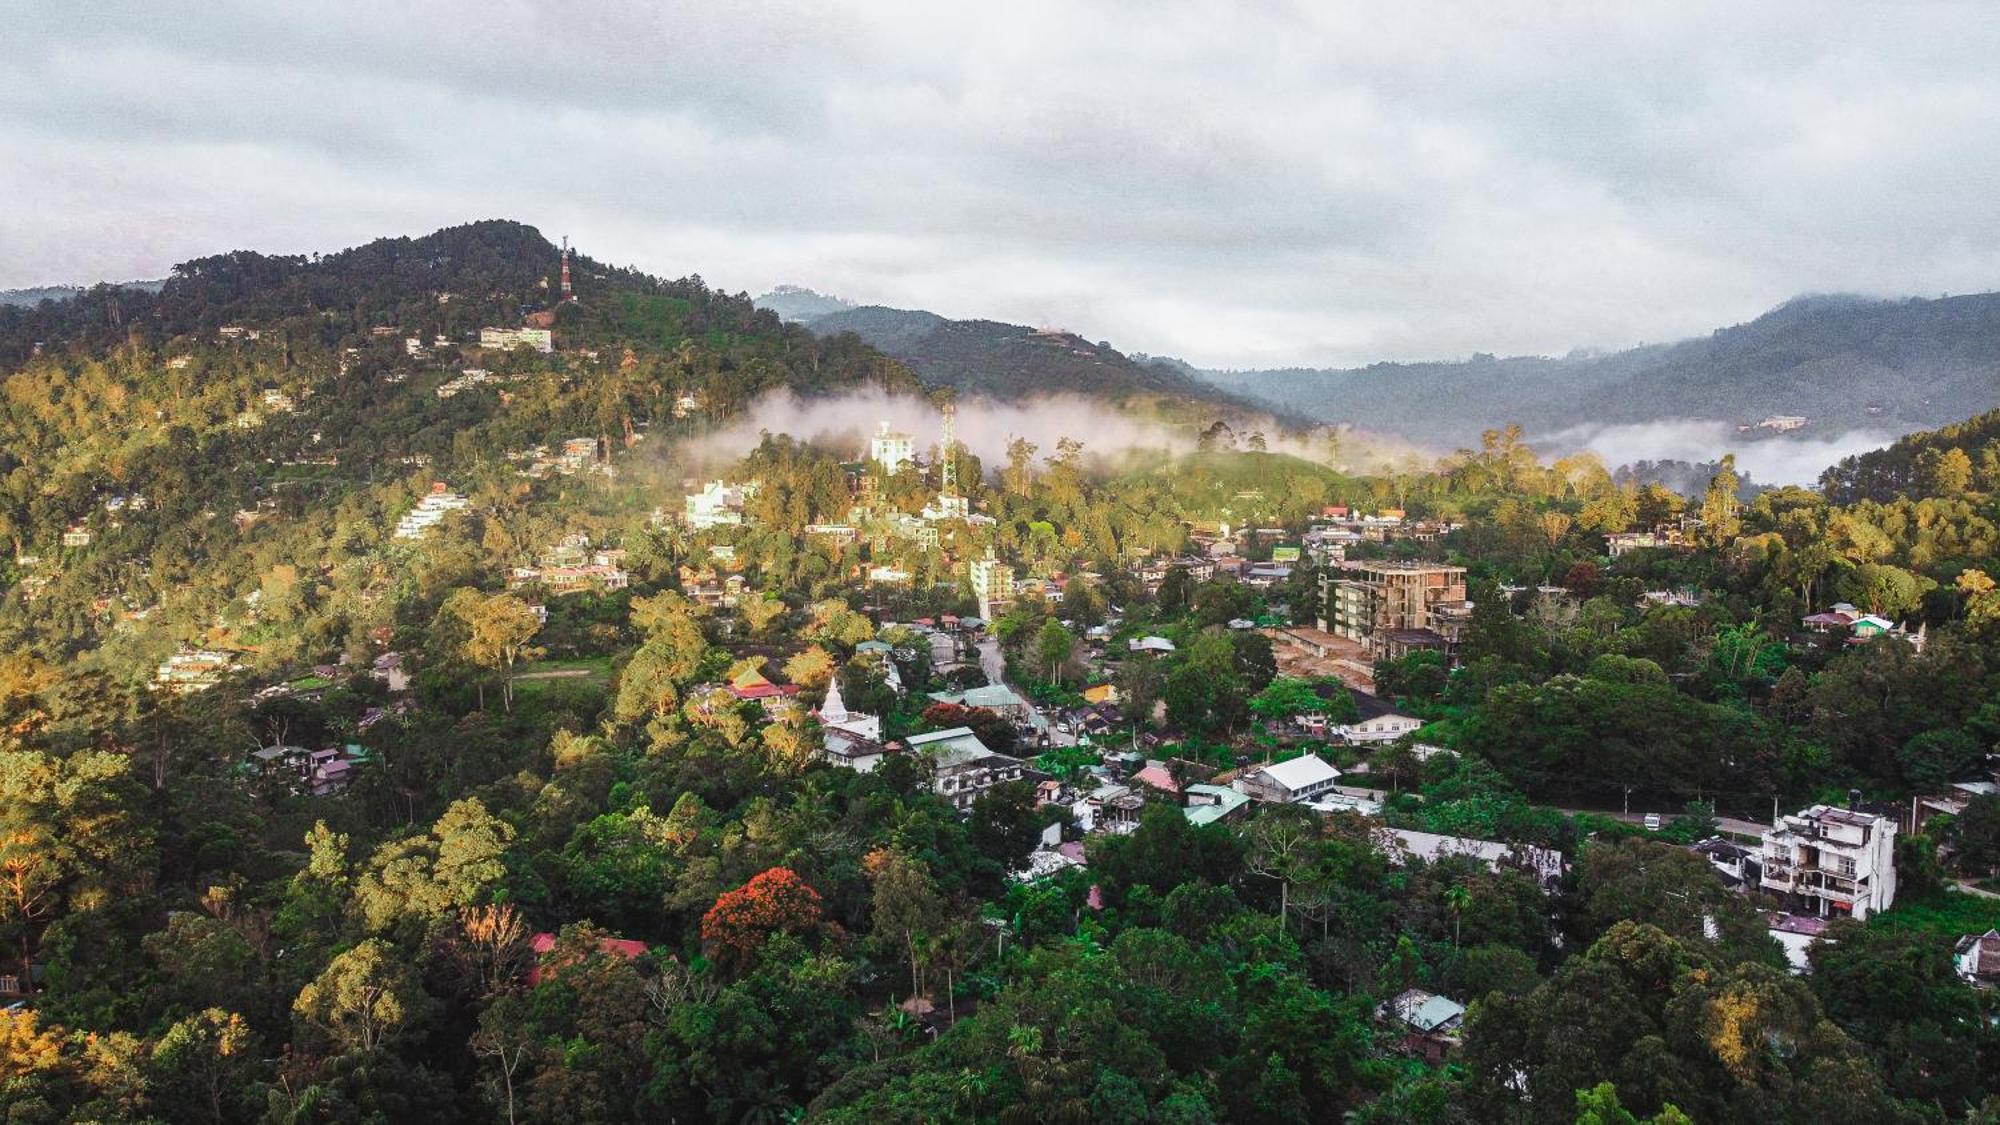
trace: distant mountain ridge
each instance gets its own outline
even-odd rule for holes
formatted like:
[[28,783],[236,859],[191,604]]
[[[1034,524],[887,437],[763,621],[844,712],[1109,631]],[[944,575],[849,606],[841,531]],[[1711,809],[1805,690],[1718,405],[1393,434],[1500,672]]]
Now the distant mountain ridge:
[[[928,311],[864,306],[841,309],[803,322],[820,336],[848,333],[907,364],[924,382],[1006,400],[1049,393],[1072,393],[1126,403],[1145,398],[1160,404],[1222,409],[1236,414],[1269,412],[1292,422],[1304,421],[1293,410],[1249,401],[1243,396],[1216,386],[1181,364],[1133,358],[1102,342],[1094,343],[1066,330],[1030,327],[989,320],[953,320]],[[757,299],[760,307],[779,310],[769,295]]]
[[1768,416],[1797,416],[1814,430],[1863,425],[1904,430],[1943,425],[2000,405],[2000,293],[1931,299],[1882,300],[1850,296],[1809,296],[1790,301],[1747,323],[1719,330],[1704,338],[1601,355],[1562,357],[1481,357],[1455,362],[1380,364],[1351,369],[1298,369],[1203,372],[1213,384],[1238,394],[1291,406],[1324,421],[1346,421],[1436,445],[1466,444],[1486,428],[1515,421],[1532,434],[1549,434],[1580,427],[1698,418],[1753,424]]
[[793,285],[780,285],[753,300],[757,307],[775,312],[784,322],[807,323],[815,319],[855,308],[855,303],[839,297],[821,293],[809,288]]
[[[0,306],[23,307],[33,307],[46,300],[62,301],[71,299],[84,293],[95,286],[71,285],[53,285],[0,290]],[[101,283],[113,288],[157,293],[165,284],[165,279],[105,283]]]

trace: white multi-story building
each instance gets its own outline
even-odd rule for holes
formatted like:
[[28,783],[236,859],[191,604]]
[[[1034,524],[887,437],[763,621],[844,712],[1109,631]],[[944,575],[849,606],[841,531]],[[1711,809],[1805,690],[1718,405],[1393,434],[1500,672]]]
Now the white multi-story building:
[[552,332],[548,329],[487,327],[480,330],[480,347],[507,350],[522,346],[528,346],[545,355],[553,351]]
[[1896,891],[1894,857],[1897,822],[1872,813],[1816,804],[1800,813],[1783,817],[1764,838],[1761,855],[1761,887],[1788,896],[1802,911],[1827,916],[1846,914],[1859,921],[1892,905]]
[[402,517],[395,531],[395,538],[409,540],[422,538],[450,512],[466,508],[470,502],[465,496],[449,491],[443,482],[434,482],[430,490],[413,510]]
[[989,553],[986,557],[970,559],[968,563],[969,580],[983,618],[990,621],[993,616],[993,606],[1012,600],[1014,593],[1014,574],[1012,568]]
[[878,431],[871,439],[869,458],[882,466],[885,472],[893,474],[912,461],[914,454],[913,435],[892,430],[890,422],[885,420],[880,423]]
[[716,480],[706,482],[700,492],[685,494],[684,519],[688,526],[696,530],[704,530],[720,526],[738,526],[744,522],[743,511],[744,501],[754,492],[753,485],[732,485]]

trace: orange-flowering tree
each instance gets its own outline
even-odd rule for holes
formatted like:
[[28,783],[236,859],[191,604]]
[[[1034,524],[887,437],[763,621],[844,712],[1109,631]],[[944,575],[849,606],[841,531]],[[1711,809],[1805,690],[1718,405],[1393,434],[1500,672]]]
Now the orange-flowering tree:
[[802,934],[819,929],[822,923],[823,906],[820,894],[788,867],[772,867],[753,877],[742,887],[723,893],[702,920],[702,937],[709,956],[725,969],[738,970],[748,966],[769,936],[782,932]]

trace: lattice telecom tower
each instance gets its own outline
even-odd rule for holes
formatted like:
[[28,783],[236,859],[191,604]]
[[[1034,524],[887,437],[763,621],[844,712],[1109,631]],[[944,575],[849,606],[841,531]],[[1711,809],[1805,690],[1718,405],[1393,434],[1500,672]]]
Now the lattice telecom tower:
[[955,403],[946,403],[942,408],[940,455],[940,496],[947,498],[957,497],[957,479],[955,449]]
[[570,250],[567,235],[563,240],[561,261],[560,290],[562,300],[569,301],[574,299],[571,280],[570,257]]

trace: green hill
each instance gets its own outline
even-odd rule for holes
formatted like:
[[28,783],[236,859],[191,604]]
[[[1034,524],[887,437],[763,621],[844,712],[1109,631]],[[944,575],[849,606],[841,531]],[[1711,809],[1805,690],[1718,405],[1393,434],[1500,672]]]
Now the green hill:
[[1273,403],[1253,403],[1240,394],[1222,390],[1172,362],[1140,361],[1101,342],[1093,343],[1071,332],[1036,328],[987,320],[952,320],[930,312],[870,306],[830,313],[807,322],[814,331],[826,336],[849,333],[905,363],[928,384],[1009,400],[1055,393],[1077,394],[1128,405],[1148,405],[1191,421],[1195,415],[1272,413],[1287,421],[1305,421],[1288,408]]
[[1864,499],[1887,501],[1894,497],[1928,491],[1951,495],[1965,490],[1965,484],[1953,476],[1962,469],[1973,469],[1981,479],[2000,479],[2000,409],[1934,430],[1909,434],[1885,448],[1846,458],[1823,473],[1820,485],[1832,501],[1846,503]]
[[[524,550],[552,535],[532,500],[584,488],[577,480],[523,480],[525,451],[587,437],[627,459],[665,463],[649,450],[727,420],[768,390],[810,394],[870,384],[908,392],[922,389],[904,367],[852,338],[823,339],[692,278],[664,280],[577,255],[571,263],[577,301],[559,302],[560,251],[530,226],[488,221],[321,256],[220,255],[180,264],[158,293],[98,286],[69,300],[0,310],[0,536],[13,549],[1,566],[0,638],[66,656],[108,644],[141,650],[118,658],[119,675],[142,675],[148,653],[208,634],[278,575],[286,588],[255,613],[274,629],[275,605],[340,599],[349,630],[394,624],[397,584],[426,588],[469,564],[444,552],[403,559],[389,532],[434,479],[475,498],[471,518],[491,547],[520,541]],[[480,328],[520,326],[526,316],[553,323],[554,352],[479,348]],[[632,518],[603,500],[598,522]],[[288,647],[325,641],[287,635]]]

